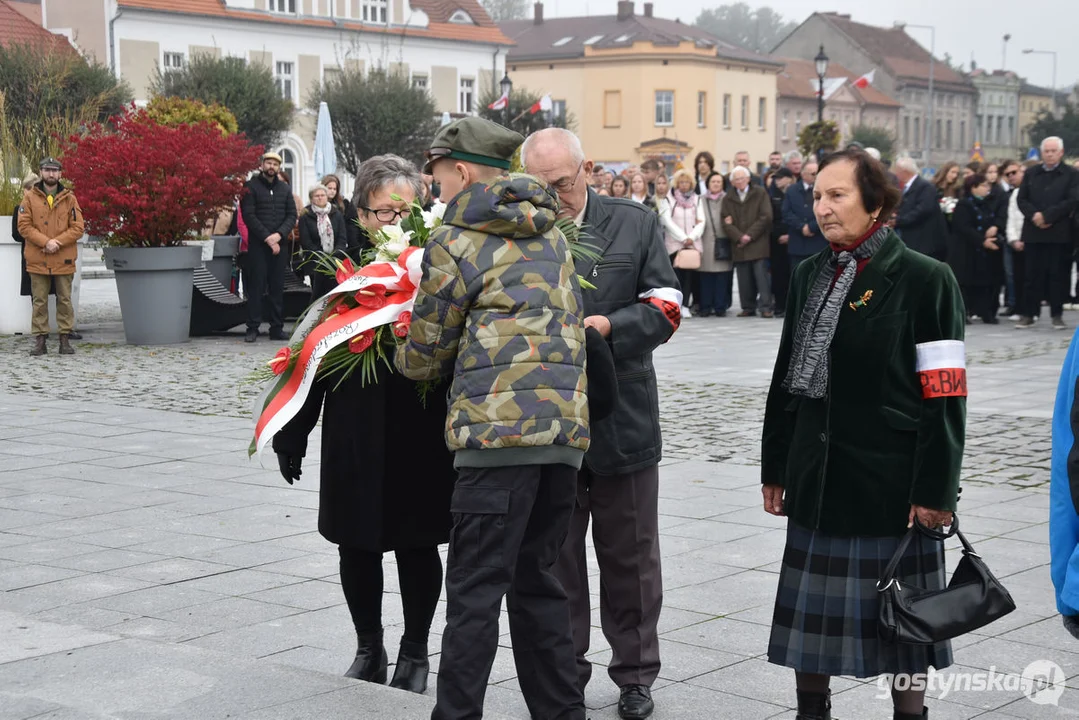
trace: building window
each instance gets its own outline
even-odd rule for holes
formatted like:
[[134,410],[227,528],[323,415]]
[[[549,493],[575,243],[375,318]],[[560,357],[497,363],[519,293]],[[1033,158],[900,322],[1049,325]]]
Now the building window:
[[1003,132],[1004,118],[1001,114],[997,116],[996,136],[998,145],[1004,144],[1005,140]]
[[459,111],[463,113],[473,113],[474,85],[474,79],[470,78],[463,78],[460,80],[459,97]]
[[961,120],[959,124],[959,145],[960,149],[964,149],[966,146],[966,125],[965,120]]
[[732,96],[729,94],[724,94],[723,98],[722,113],[722,123],[724,128],[729,129],[731,126],[731,106]]
[[[921,130],[921,117],[914,117],[914,140],[915,144],[921,146],[924,140]],[[925,158],[926,162],[929,158]]]
[[428,90],[428,75],[414,74],[412,78],[412,88],[417,89]]
[[903,145],[909,148],[910,144],[910,117],[906,115],[903,119]]
[[796,140],[800,135],[802,127],[802,111],[797,111],[796,114],[795,126],[794,128],[795,136]]
[[388,21],[388,0],[361,0],[361,21],[371,23],[386,24]]
[[278,151],[282,159],[281,168],[288,176],[290,180],[290,185],[294,188],[299,187],[299,178],[297,177],[295,156],[291,150],[282,148]]
[[462,9],[458,9],[449,17],[449,22],[455,24],[475,25],[476,23],[468,12]]
[[565,118],[566,112],[566,101],[564,100],[552,100],[551,118],[556,119],[561,119]]
[[163,68],[165,72],[181,69],[184,63],[184,54],[175,52],[165,52],[163,55]]
[[269,0],[269,8],[270,12],[279,13],[296,14],[296,0]]
[[665,90],[655,92],[655,126],[673,126],[673,101],[674,95],[673,91]]
[[760,96],[758,106],[758,129],[765,132],[767,125],[767,98]]
[[789,137],[788,133],[789,111],[785,109],[782,114],[781,127],[781,138],[786,141]]
[[749,98],[748,94],[741,97],[741,128],[744,130],[748,130],[750,121]]
[[612,91],[606,91],[604,95],[604,111],[603,122],[605,128],[619,128],[621,125],[621,114],[622,110],[621,97],[621,91],[616,90]]
[[282,62],[278,61],[276,65],[275,79],[278,90],[283,98],[290,100],[293,99],[294,64],[291,62]]
[[1008,135],[1006,141],[1007,144],[1011,145],[1015,144],[1015,119],[1013,115],[1008,118]]
[[945,148],[949,150],[953,149],[953,122],[950,118],[946,121],[945,142]]
[[697,116],[697,125],[700,129],[706,127],[707,113],[707,93],[702,91],[698,91]]
[[328,85],[339,81],[342,75],[341,69],[336,67],[325,67],[323,71],[323,83]]

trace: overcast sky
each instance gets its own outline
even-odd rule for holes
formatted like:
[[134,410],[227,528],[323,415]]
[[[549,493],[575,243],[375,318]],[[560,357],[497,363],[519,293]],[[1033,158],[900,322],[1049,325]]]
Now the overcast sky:
[[[851,14],[853,20],[879,26],[891,26],[895,21],[936,26],[936,52],[938,59],[946,52],[968,69],[972,54],[979,67],[999,69],[1002,61],[1002,36],[1007,33],[1012,36],[1007,48],[1007,67],[1035,84],[1050,86],[1052,74],[1052,57],[1047,55],[1022,55],[1022,48],[1057,51],[1057,84],[1061,87],[1079,82],[1079,3],[1074,0],[981,0],[977,3],[961,0],[819,0],[820,4],[787,0],[746,0],[751,7],[770,6],[789,20],[800,22],[814,11],[832,11]],[[545,14],[562,16],[614,14],[617,0],[544,0]],[[715,0],[655,0],[656,15],[692,23],[702,10],[724,4]],[[928,49],[930,40],[930,31],[911,28],[908,32]],[[636,0],[636,11],[642,13],[643,0]]]

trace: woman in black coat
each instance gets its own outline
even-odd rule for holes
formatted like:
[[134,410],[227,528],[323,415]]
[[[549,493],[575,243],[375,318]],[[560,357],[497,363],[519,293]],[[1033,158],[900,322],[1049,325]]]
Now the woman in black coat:
[[999,292],[1003,279],[1003,259],[995,204],[991,196],[993,185],[984,174],[977,173],[964,180],[964,197],[956,206],[953,216],[951,229],[956,246],[961,248],[964,261],[962,283],[968,304],[968,313],[980,316],[985,323],[998,324]]
[[311,276],[312,295],[317,299],[337,286],[335,279],[317,270],[312,255],[317,252],[336,254],[344,253],[348,243],[344,216],[336,206],[330,202],[329,193],[326,187],[320,184],[313,186],[309,192],[310,203],[302,212],[298,221],[300,245],[305,256],[303,266]]
[[[358,637],[358,651],[346,676],[381,683],[386,682],[388,658],[384,647],[381,609],[383,589],[382,553],[395,552],[404,614],[404,633],[391,686],[420,693],[426,690],[428,670],[428,634],[442,588],[442,566],[437,545],[448,542],[451,521],[450,500],[456,475],[444,435],[446,412],[445,386],[434,387],[421,396],[417,384],[380,365],[377,380],[365,384],[357,371],[338,386],[339,377],[333,375],[317,380],[301,411],[275,436],[273,443],[284,477],[290,484],[299,477],[301,460],[307,449],[307,439],[322,410],[323,423],[320,478],[319,532],[328,540],[339,545],[341,584]],[[363,197],[362,224],[372,230],[395,222],[422,189],[420,177],[412,162],[387,154],[365,160],[356,179],[357,197]]]
[[357,208],[350,199],[341,193],[341,182],[337,175],[330,174],[322,178],[321,182],[327,189],[330,202],[340,210],[344,218],[345,224],[345,232],[347,239],[347,246],[351,248],[359,244],[362,232],[359,224]]

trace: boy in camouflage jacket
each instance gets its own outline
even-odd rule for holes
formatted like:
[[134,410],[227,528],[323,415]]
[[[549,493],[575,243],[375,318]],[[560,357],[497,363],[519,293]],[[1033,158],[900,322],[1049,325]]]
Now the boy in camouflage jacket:
[[433,233],[425,249],[422,278],[407,342],[399,348],[395,362],[401,373],[416,380],[452,376],[446,434],[459,474],[450,506],[454,519],[447,570],[447,626],[444,633],[434,720],[481,716],[487,681],[498,644],[498,617],[503,596],[507,596],[511,635],[521,686],[532,716],[584,720],[583,696],[578,686],[565,592],[550,571],[568,527],[576,495],[576,477],[589,443],[585,367],[585,332],[582,322],[580,288],[567,241],[556,228],[557,199],[533,177],[502,175],[523,137],[496,124],[471,116],[444,127],[434,139],[425,170],[433,174],[448,202],[441,227]]

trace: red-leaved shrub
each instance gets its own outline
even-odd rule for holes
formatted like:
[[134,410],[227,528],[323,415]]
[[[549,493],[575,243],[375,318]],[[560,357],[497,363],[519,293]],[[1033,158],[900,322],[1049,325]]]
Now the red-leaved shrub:
[[262,146],[250,146],[242,134],[223,137],[219,127],[207,122],[166,127],[147,117],[145,111],[132,108],[123,115],[113,118],[108,125],[93,124],[86,133],[68,139],[63,158],[65,178],[72,182],[90,234],[102,236],[109,245],[131,247],[173,247],[197,234],[222,208],[229,206],[242,190],[247,174],[258,165]]

